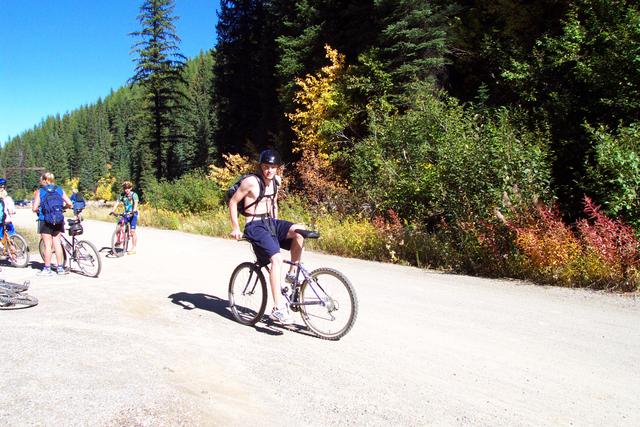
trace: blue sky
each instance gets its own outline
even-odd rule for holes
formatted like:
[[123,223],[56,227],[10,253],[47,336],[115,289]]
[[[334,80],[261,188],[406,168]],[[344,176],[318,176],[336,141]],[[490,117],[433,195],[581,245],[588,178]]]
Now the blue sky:
[[[109,95],[110,90],[123,86],[132,75],[135,65],[130,51],[135,39],[127,34],[141,29],[137,20],[142,0],[0,0],[0,144],[40,123],[46,116],[65,113]],[[189,58],[215,46],[216,11],[219,7],[219,0],[175,0],[174,15],[180,17],[176,23],[177,33],[181,40],[181,52]]]

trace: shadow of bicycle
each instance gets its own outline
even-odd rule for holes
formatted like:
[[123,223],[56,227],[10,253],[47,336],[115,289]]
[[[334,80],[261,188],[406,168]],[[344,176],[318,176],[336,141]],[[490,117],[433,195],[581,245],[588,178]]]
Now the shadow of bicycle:
[[[177,305],[186,310],[191,310],[198,309],[208,311],[219,315],[224,318],[235,322],[235,319],[231,313],[229,306],[229,301],[212,295],[201,293],[195,293],[179,292],[168,296],[172,303]],[[259,323],[264,324],[264,327],[257,324],[253,326],[256,331],[271,335],[282,335],[284,330],[295,332],[307,336],[316,337],[303,326],[295,324],[286,326],[273,322],[268,316],[264,316]]]

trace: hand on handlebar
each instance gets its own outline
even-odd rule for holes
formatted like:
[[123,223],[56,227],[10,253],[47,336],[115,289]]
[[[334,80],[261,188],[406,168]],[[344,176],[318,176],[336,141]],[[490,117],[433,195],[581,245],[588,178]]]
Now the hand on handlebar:
[[243,237],[243,233],[238,229],[234,229],[230,234],[233,238],[237,240],[241,240]]

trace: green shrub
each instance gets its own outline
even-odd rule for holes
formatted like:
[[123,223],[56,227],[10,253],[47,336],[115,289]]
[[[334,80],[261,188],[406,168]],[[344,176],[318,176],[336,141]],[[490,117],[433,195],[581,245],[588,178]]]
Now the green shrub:
[[640,230],[640,125],[635,124],[625,128],[621,128],[614,134],[603,127],[596,129],[588,127],[589,132],[594,143],[594,162],[588,169],[592,192],[603,205],[607,214],[613,217],[621,217],[634,226],[635,230]]
[[539,197],[543,199],[549,197],[550,166],[546,148],[547,136],[542,132],[530,132],[519,126],[517,116],[505,110],[477,112],[459,105],[454,99],[439,96],[425,90],[417,96],[414,107],[404,114],[392,117],[383,124],[379,124],[374,135],[355,145],[352,166],[352,186],[355,197],[362,197],[374,212],[383,212],[390,208],[402,217],[424,222],[442,215],[451,223],[489,217],[493,207],[500,205],[504,193],[518,192],[524,198]]
[[150,182],[145,189],[145,201],[155,208],[184,213],[199,213],[213,210],[219,207],[223,196],[223,190],[212,180],[206,177],[203,173],[197,172],[191,172],[174,181],[170,181]]

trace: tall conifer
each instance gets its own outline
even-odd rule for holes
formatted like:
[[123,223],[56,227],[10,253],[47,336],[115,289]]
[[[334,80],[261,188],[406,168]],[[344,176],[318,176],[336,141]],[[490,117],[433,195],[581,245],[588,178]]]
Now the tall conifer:
[[165,177],[172,177],[175,173],[172,160],[174,146],[180,138],[175,121],[176,111],[180,109],[182,102],[179,84],[182,80],[181,71],[187,59],[179,51],[179,40],[174,23],[177,19],[173,14],[174,0],[144,0],[138,17],[142,30],[130,34],[140,39],[133,46],[132,52],[137,56],[135,60],[137,64],[131,82],[142,85],[144,100],[143,104],[145,127],[145,131],[141,133],[140,149],[149,153],[139,153],[138,158],[145,162],[139,166],[139,179],[145,181],[153,176],[157,179]]

